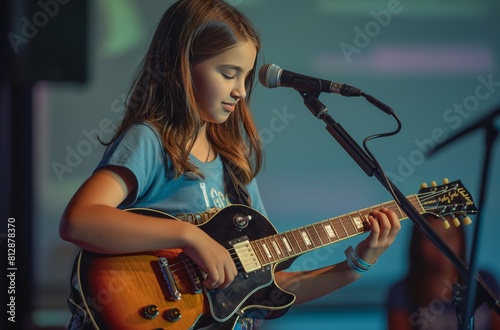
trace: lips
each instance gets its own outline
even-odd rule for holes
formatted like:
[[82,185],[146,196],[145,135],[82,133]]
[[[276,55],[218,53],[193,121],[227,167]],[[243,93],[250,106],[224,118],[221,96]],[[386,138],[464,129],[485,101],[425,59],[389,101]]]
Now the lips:
[[235,104],[231,103],[223,103],[225,102],[222,103],[225,110],[229,112],[234,112],[235,106]]

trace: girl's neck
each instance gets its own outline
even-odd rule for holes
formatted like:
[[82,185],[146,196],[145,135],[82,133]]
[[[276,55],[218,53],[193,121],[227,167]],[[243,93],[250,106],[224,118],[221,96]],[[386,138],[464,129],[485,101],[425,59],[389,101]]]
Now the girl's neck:
[[207,134],[207,124],[205,123],[203,123],[199,128],[198,132],[195,143],[196,143],[196,141],[208,141]]

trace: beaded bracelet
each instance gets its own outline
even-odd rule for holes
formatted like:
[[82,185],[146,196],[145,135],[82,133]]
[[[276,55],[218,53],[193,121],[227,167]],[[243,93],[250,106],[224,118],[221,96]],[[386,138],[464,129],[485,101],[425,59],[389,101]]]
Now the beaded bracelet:
[[362,274],[369,270],[372,266],[376,264],[376,262],[372,264],[370,264],[360,258],[352,247],[351,245],[349,248],[345,250],[345,256],[346,254],[348,264],[351,269],[357,273]]

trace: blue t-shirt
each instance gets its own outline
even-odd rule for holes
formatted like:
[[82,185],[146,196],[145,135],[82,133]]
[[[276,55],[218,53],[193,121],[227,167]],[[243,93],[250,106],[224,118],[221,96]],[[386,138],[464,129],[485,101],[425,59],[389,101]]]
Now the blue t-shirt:
[[[125,167],[131,171],[137,180],[137,187],[118,207],[122,209],[131,208],[148,208],[158,210],[183,219],[198,219],[202,213],[214,208],[221,209],[231,204],[225,190],[223,164],[219,155],[214,161],[205,163],[190,155],[190,161],[203,173],[204,178],[191,174],[184,174],[175,178],[172,164],[165,152],[157,132],[150,124],[140,123],[132,126],[119,136],[107,150],[96,170],[109,165]],[[266,216],[255,178],[247,187],[251,199],[252,207]],[[260,323],[261,314],[257,311],[246,318],[241,318],[235,328],[241,330],[257,329]]]
[[[140,207],[146,207],[162,211],[172,215],[201,213],[213,208],[224,208],[230,204],[225,189],[223,174],[223,162],[218,154],[213,162],[203,163],[191,154],[189,159],[204,175],[204,179],[192,174],[184,174],[175,178],[172,165],[162,146],[161,141],[155,129],[147,123],[133,125],[116,140],[106,152],[97,169],[110,165],[121,166],[130,170],[134,175],[137,181],[137,188],[120,204],[119,208]],[[266,215],[260,196],[255,178],[247,187],[252,203],[251,207]]]

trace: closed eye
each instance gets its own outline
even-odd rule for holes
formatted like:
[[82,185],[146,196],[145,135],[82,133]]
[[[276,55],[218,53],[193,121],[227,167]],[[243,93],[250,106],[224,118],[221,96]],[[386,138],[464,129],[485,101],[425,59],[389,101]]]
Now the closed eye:
[[235,78],[234,74],[233,76],[222,73],[222,76],[226,79],[231,80],[229,79],[234,79]]

